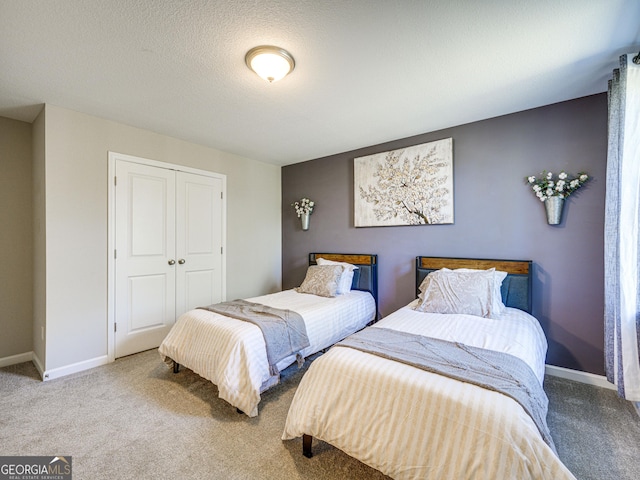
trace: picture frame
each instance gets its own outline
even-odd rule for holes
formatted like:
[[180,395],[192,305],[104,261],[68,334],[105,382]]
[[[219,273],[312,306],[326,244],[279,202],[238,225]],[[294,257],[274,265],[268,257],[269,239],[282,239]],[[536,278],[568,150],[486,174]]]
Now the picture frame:
[[454,220],[453,169],[453,138],[447,138],[401,149],[354,158],[354,222],[356,227],[445,224],[452,224]]

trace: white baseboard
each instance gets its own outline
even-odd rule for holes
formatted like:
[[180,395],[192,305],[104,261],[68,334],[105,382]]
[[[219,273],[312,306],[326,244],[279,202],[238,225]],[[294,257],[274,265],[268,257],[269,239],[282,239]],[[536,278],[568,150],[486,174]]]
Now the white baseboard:
[[43,381],[50,380],[110,363],[106,355],[85,361],[50,370],[45,371],[42,362],[34,352],[26,352],[26,353],[0,358],[0,368],[17,364],[31,361],[38,371]]
[[44,368],[42,362],[39,358],[35,352],[34,351],[32,361],[39,373],[40,374],[40,378],[43,379],[44,377]]
[[25,353],[14,355],[7,357],[0,358],[0,368],[17,364],[32,361],[33,357],[33,352],[25,352]]
[[88,360],[42,372],[42,377],[44,381],[52,380],[58,378],[68,375],[104,365],[110,363],[107,355],[98,357]]
[[603,388],[616,390],[616,386],[607,381],[606,377],[586,372],[578,371],[562,367],[547,365],[545,369],[546,374],[579,382]]

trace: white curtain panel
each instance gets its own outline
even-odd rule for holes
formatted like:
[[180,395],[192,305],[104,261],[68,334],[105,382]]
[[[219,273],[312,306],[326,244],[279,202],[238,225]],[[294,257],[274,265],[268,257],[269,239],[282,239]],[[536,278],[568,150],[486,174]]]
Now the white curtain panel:
[[605,219],[605,361],[607,379],[616,385],[620,396],[631,401],[640,401],[640,247],[640,65],[634,63],[635,53],[620,56],[620,68],[613,71],[613,78],[609,82],[609,140],[607,164]]

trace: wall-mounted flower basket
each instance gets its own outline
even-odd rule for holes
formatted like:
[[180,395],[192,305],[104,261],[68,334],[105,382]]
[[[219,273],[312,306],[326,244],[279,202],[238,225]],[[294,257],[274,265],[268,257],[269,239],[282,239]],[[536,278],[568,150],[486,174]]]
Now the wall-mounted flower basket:
[[310,214],[308,213],[304,213],[300,215],[301,223],[302,230],[305,231],[309,229]]
[[586,173],[582,172],[572,178],[564,171],[560,172],[555,179],[553,172],[543,171],[539,178],[535,176],[530,176],[525,179],[540,201],[544,202],[548,225],[557,225],[561,223],[564,204],[565,199],[580,188],[590,179]]
[[295,201],[292,205],[294,208],[298,217],[301,219],[301,226],[303,231],[307,231],[309,228],[310,220],[310,216],[313,211],[315,203],[307,198],[303,198],[299,201]]
[[561,223],[562,216],[564,203],[564,198],[557,196],[549,197],[544,201],[547,219],[548,224],[553,225],[557,225]]

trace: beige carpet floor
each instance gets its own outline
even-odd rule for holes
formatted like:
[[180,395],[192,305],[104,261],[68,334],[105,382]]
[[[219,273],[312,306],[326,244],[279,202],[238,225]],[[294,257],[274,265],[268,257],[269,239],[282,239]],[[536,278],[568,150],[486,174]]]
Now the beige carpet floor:
[[[314,441],[314,457],[310,459],[301,456],[301,440],[283,442],[280,438],[288,409],[297,385],[305,370],[291,367],[284,372],[281,384],[264,393],[258,418],[249,418],[218,398],[216,386],[185,369],[175,375],[161,360],[156,349],[120,359],[111,364],[48,382],[41,382],[33,364],[25,363],[0,369],[0,455],[70,455],[73,459],[73,479],[130,479],[381,479],[386,477],[327,444]],[[640,419],[630,404],[621,400],[611,391],[549,377],[545,385],[550,398],[549,424],[561,458],[580,480],[640,479]]]

